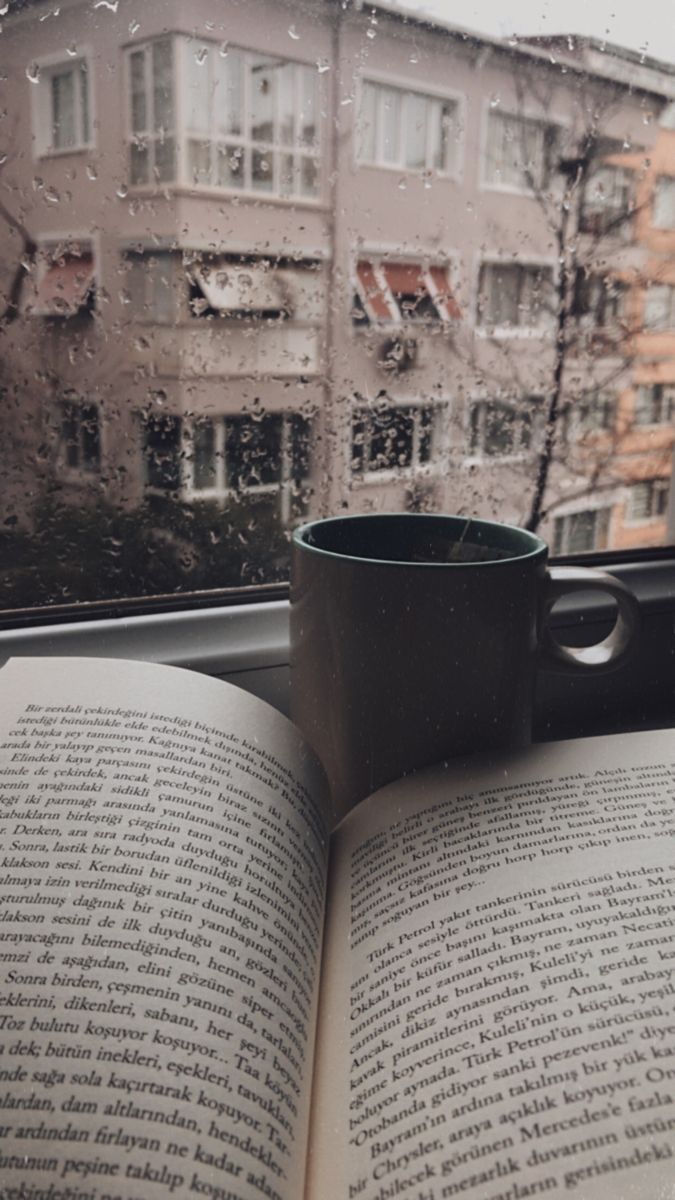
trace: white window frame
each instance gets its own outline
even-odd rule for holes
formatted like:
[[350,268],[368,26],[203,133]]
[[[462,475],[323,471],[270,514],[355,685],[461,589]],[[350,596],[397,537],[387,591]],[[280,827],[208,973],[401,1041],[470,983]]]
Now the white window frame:
[[[571,522],[576,518],[593,513],[597,521],[599,514],[606,514],[600,519],[606,523],[605,535],[609,543],[611,539],[611,530],[613,518],[613,505],[607,501],[603,503],[589,503],[584,507],[553,514],[553,527],[551,539],[552,553],[556,555],[561,555],[581,553],[590,553],[597,550],[597,529],[594,527],[594,545],[585,550],[570,550],[569,546]],[[558,522],[564,523],[559,527]],[[560,537],[557,535],[560,529]]]
[[[156,191],[167,187],[185,189],[191,193],[236,196],[260,201],[321,207],[323,200],[323,124],[322,82],[318,80],[316,95],[316,142],[312,145],[303,145],[297,138],[286,146],[280,138],[277,110],[274,115],[274,134],[271,141],[257,142],[251,135],[251,73],[255,66],[264,64],[288,66],[294,69],[293,85],[296,107],[302,83],[299,71],[306,71],[312,81],[316,76],[316,65],[301,60],[228,45],[227,57],[239,55],[242,63],[244,98],[241,134],[220,133],[214,123],[214,102],[209,102],[209,132],[189,129],[189,81],[187,71],[188,56],[206,52],[200,69],[208,81],[219,58],[219,43],[204,38],[197,42],[183,34],[170,33],[125,47],[125,75],[127,174],[133,192]],[[154,178],[155,154],[151,148],[147,181],[131,182],[131,146],[138,135],[152,147],[162,137],[153,132],[151,46],[162,39],[170,42],[172,50],[173,125],[167,136],[174,138],[174,170],[172,179],[159,181]],[[146,132],[142,135],[133,133],[131,82],[131,57],[140,51],[146,52],[144,69],[146,118]],[[218,182],[216,177],[217,147],[222,144],[241,149],[244,160],[244,181],[242,186]],[[254,151],[273,154],[274,175],[272,187],[268,190],[252,186],[251,165]],[[189,145],[191,141],[209,146],[210,179],[203,181],[193,179],[189,166]],[[316,164],[317,193],[304,192],[300,188],[302,158],[310,159]],[[283,155],[292,155],[294,187],[287,191],[282,187],[279,164]],[[210,97],[214,89],[207,84]]]
[[[465,461],[470,464],[475,463],[511,463],[526,460],[535,456],[537,452],[537,440],[545,422],[544,397],[536,394],[529,394],[522,397],[499,397],[475,396],[469,400],[466,408],[465,427]],[[486,419],[490,410],[496,407],[512,413],[514,420],[514,449],[505,453],[493,454],[485,451],[486,429]],[[472,416],[477,409],[479,413],[478,424],[478,446],[472,448]],[[523,434],[527,424],[526,419],[528,411],[533,414],[529,425],[530,445],[523,445]]]
[[[357,100],[353,134],[353,162],[355,167],[365,167],[419,176],[431,176],[457,182],[462,179],[465,143],[465,96],[458,91],[430,86],[418,87],[416,82],[377,72],[368,72],[357,80],[356,94]],[[428,121],[425,133],[426,151],[424,167],[416,167],[405,164],[403,150],[404,109],[409,97],[418,98],[433,102],[451,104],[455,107],[453,119],[456,126],[456,137],[445,144],[454,146],[453,162],[440,167],[434,166],[433,130]],[[383,140],[381,134],[385,99],[384,90],[397,93],[402,107],[398,133],[398,154],[395,160],[383,158],[382,150]],[[367,84],[379,90],[376,98],[377,124],[375,132],[376,151],[373,160],[360,153],[362,142],[361,125],[364,118],[364,88]]]
[[[75,394],[71,395],[65,393],[58,398],[58,431],[56,465],[59,476],[67,482],[90,483],[98,478],[101,472],[104,452],[102,410],[100,404]],[[98,460],[95,465],[87,466],[81,460],[84,444],[82,425],[84,420],[80,415],[81,410],[87,408],[94,410],[96,416],[98,443]],[[63,429],[66,407],[79,411],[78,446],[80,460],[77,465],[67,463],[67,447],[64,440]]]
[[[586,179],[579,216],[579,231],[588,236],[601,236],[604,232],[627,241],[631,233],[631,202],[630,197],[633,184],[633,171],[617,165],[599,163]],[[597,214],[598,230],[586,229],[586,223],[590,218],[590,224]],[[603,179],[607,180],[608,185],[605,191],[597,191],[592,195],[592,188],[601,188]]]
[[[655,282],[648,285],[644,294],[643,331],[648,334],[673,331],[675,327],[675,283],[667,283]],[[659,305],[665,310],[662,318],[658,313],[655,320],[650,314],[650,304],[653,310]]]
[[[413,423],[413,440],[411,450],[411,463],[405,466],[385,466],[377,468],[368,467],[372,437],[372,419],[377,416],[376,409],[366,403],[353,405],[349,427],[349,476],[353,485],[415,480],[432,476],[437,469],[441,458],[443,441],[442,418],[447,406],[447,401],[439,400],[396,400],[383,406],[387,412],[397,410],[412,415]],[[430,452],[428,462],[419,462],[422,417],[426,413],[430,414],[429,439]],[[362,467],[356,466],[354,455],[354,424],[359,421],[363,422],[364,430]]]
[[[641,429],[671,424],[675,415],[675,384],[666,382],[656,382],[649,384],[641,384],[636,387],[633,415],[633,426],[637,429]],[[643,419],[646,413],[648,419]]]
[[[420,332],[437,328],[454,326],[460,318],[451,318],[441,305],[436,305],[437,288],[429,267],[437,267],[445,271],[450,295],[454,297],[456,292],[452,265],[446,261],[429,263],[428,256],[418,255],[414,257],[404,253],[385,255],[382,251],[370,253],[365,250],[357,257],[352,274],[351,295],[358,295],[368,319],[366,328],[383,330],[398,329],[402,326],[409,328],[412,337],[413,330]],[[414,266],[420,270],[425,289],[437,312],[437,319],[430,320],[410,318],[403,313],[387,280],[385,268],[387,264]],[[373,271],[376,282],[389,310],[389,319],[380,318],[374,312],[369,298],[359,276],[358,267],[360,263],[368,263]]]
[[[123,261],[126,273],[125,290],[128,295],[134,322],[152,325],[177,325],[180,316],[178,292],[179,272],[183,273],[185,280],[185,304],[187,304],[188,279],[180,252],[157,247],[139,250],[123,249]],[[163,284],[158,268],[164,260],[168,263],[167,284]],[[136,282],[142,295],[139,308],[134,291],[132,272],[136,274]],[[161,298],[166,299],[168,314],[162,311]],[[166,297],[161,297],[161,289],[166,285]]]
[[[124,57],[124,72],[126,175],[129,185],[134,191],[144,189],[153,191],[177,185],[180,178],[180,156],[178,131],[180,127],[179,94],[177,64],[177,38],[174,34],[164,33],[126,47]],[[171,103],[173,115],[171,128],[155,130],[152,48],[160,42],[167,42],[171,49]],[[143,53],[143,73],[145,116],[145,130],[134,131],[132,84],[132,56]],[[148,181],[132,181],[131,159],[132,147],[138,140],[148,149]],[[171,178],[160,180],[155,173],[157,162],[156,146],[173,139],[173,173]]]
[[[76,245],[84,251],[91,254],[94,271],[93,276],[94,298],[93,310],[96,311],[96,298],[100,288],[99,264],[101,260],[100,241],[100,235],[69,230],[61,232],[56,231],[38,239],[34,268],[36,281],[38,287],[52,264],[49,260],[49,256],[60,246]],[[65,320],[71,319],[78,314],[48,314],[39,311],[35,311],[30,314],[37,318],[54,317]]]
[[[281,419],[280,460],[280,481],[271,483],[263,483],[235,488],[228,483],[226,468],[226,422],[245,419],[248,414],[239,412],[199,417],[173,414],[180,423],[179,453],[178,458],[179,480],[177,488],[171,491],[187,503],[211,500],[223,505],[230,497],[246,495],[250,497],[279,496],[281,520],[285,525],[291,520],[295,479],[292,468],[292,417],[297,416],[309,421],[311,438],[311,418],[304,413],[285,409],[280,411],[271,410],[267,415]],[[195,425],[211,425],[214,440],[213,451],[215,481],[212,486],[200,487],[195,484],[195,452],[194,447]],[[152,494],[164,494],[164,489],[146,482],[145,491]]]
[[[30,63],[29,70],[37,74],[37,82],[31,85],[31,106],[34,159],[57,157],[91,151],[95,148],[96,119],[92,64],[94,60],[93,51],[90,46],[79,46],[72,57],[66,50],[38,57]],[[62,73],[77,72],[83,65],[85,72],[87,99],[87,130],[83,132],[82,96],[76,75],[74,91],[74,122],[77,136],[72,145],[58,146],[53,142],[52,79]]]
[[499,192],[508,194],[532,197],[536,195],[537,190],[550,189],[555,178],[555,172],[551,172],[538,183],[535,179],[534,187],[524,181],[520,184],[505,182],[493,178],[489,163],[490,121],[492,117],[496,117],[539,126],[542,131],[541,147],[542,153],[541,169],[543,174],[546,164],[543,154],[545,147],[545,133],[549,128],[559,137],[566,128],[566,122],[559,118],[530,111],[517,112],[508,107],[492,108],[488,100],[483,107],[480,140],[479,163],[479,190]]
[[659,174],[655,182],[652,217],[652,227],[660,230],[675,230],[675,175]]
[[555,313],[543,314],[545,319],[535,325],[513,324],[491,325],[483,320],[482,315],[479,311],[479,304],[481,293],[481,274],[484,268],[517,268],[524,271],[539,272],[549,271],[551,292],[554,296],[557,279],[556,264],[552,259],[514,259],[506,260],[496,255],[487,254],[478,259],[475,280],[475,291],[473,308],[475,332],[479,336],[485,338],[540,338],[549,335],[554,327]]
[[[590,436],[605,436],[611,434],[616,425],[618,399],[616,393],[600,389],[593,394],[568,404],[565,416],[565,438],[569,441],[578,441]],[[609,419],[597,420],[600,413],[609,415]]]
[[[626,496],[624,524],[634,526],[666,521],[668,512],[669,480],[661,478],[650,478],[636,481],[629,486]],[[645,495],[647,512],[640,511],[643,506],[639,499]]]

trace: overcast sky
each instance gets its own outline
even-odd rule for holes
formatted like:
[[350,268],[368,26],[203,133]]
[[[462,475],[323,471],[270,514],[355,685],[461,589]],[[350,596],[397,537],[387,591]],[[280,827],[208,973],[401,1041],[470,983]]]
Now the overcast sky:
[[399,0],[401,7],[422,12],[462,26],[498,36],[540,33],[580,33],[606,39],[614,43],[645,52],[655,57],[675,62],[675,0],[461,0]]

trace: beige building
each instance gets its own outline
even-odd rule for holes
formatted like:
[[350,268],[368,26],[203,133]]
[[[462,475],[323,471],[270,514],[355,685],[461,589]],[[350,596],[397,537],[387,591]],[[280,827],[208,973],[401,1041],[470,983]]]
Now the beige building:
[[4,163],[0,242],[6,296],[2,433],[4,513],[23,522],[44,494],[85,505],[98,497],[131,509],[149,497],[169,495],[187,502],[269,499],[285,524],[309,513],[431,507],[527,521],[551,397],[559,391],[556,447],[543,500],[543,531],[558,552],[664,539],[675,352],[675,268],[667,267],[673,244],[673,134],[658,127],[674,89],[672,75],[660,65],[501,43],[391,12],[385,4],[344,6],[328,1],[147,0],[107,6],[63,0],[57,17],[39,0],[4,18],[5,104],[13,137]]

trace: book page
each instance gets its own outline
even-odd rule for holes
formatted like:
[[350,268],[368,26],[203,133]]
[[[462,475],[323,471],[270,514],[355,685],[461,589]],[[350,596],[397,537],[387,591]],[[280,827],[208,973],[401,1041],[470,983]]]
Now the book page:
[[335,835],[329,896],[307,1196],[398,1200],[519,1200],[536,1196],[620,1200],[671,1195],[675,1176],[675,804],[675,734],[668,732],[545,745],[494,764],[432,770],[383,789],[346,819]]
[[145,1200],[199,1196],[217,1200],[296,1200],[303,1188],[327,852],[324,781],[318,764],[288,720],[237,688],[176,668],[101,660],[13,660],[0,673],[0,1194],[4,1200]]

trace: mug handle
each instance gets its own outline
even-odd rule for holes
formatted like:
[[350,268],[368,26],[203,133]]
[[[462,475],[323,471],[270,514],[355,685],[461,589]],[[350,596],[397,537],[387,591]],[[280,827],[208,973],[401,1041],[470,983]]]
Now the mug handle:
[[[606,572],[593,568],[556,566],[548,568],[548,581],[544,604],[544,624],[542,636],[542,655],[540,664],[543,668],[556,671],[590,671],[598,673],[617,668],[627,659],[635,647],[640,626],[640,610],[634,594],[619,580]],[[602,641],[583,648],[565,646],[557,641],[550,629],[549,620],[554,603],[561,597],[570,593],[590,589],[606,592],[617,601],[618,608],[617,619],[611,632]]]

